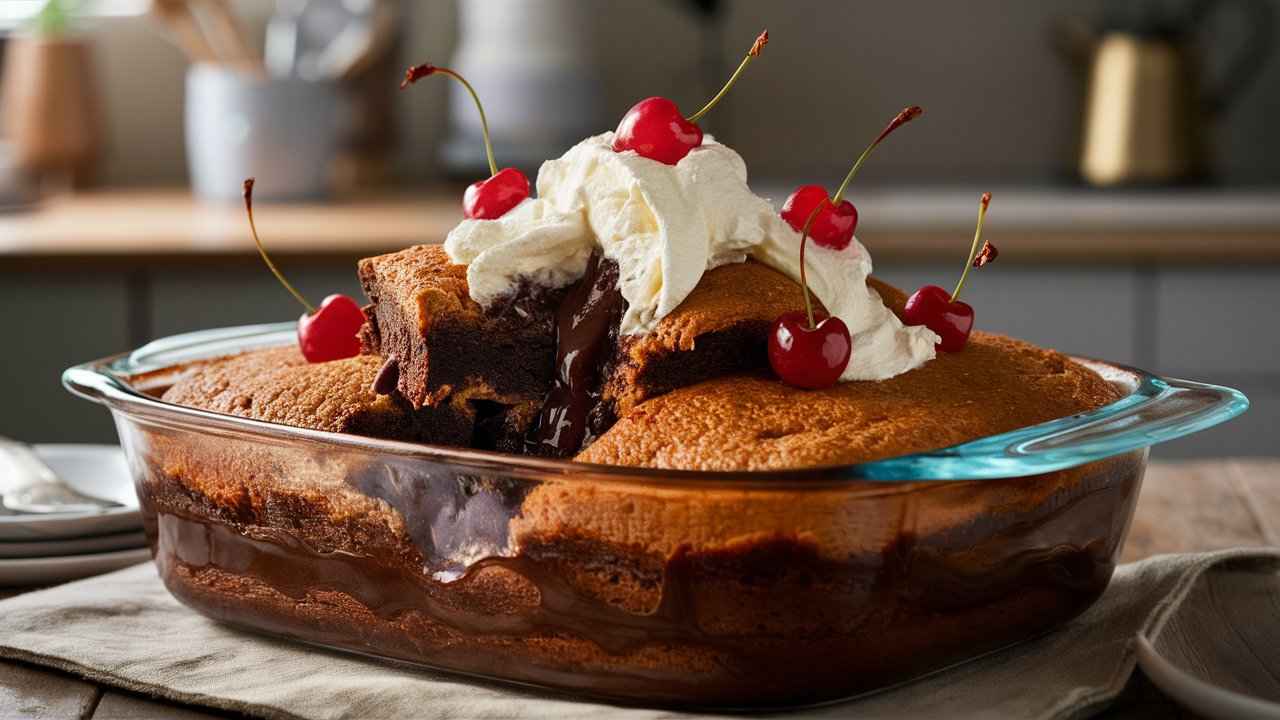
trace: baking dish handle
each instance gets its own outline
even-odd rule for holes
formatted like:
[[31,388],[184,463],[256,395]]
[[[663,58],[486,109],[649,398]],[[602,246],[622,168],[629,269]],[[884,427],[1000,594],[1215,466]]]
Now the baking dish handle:
[[1010,477],[1048,472],[1144,448],[1215,426],[1243,413],[1250,406],[1246,396],[1232,388],[1184,380],[1160,378],[1142,372],[1139,387],[1128,396],[1103,408],[932,452],[864,465],[868,478],[885,480],[909,477],[939,479]]

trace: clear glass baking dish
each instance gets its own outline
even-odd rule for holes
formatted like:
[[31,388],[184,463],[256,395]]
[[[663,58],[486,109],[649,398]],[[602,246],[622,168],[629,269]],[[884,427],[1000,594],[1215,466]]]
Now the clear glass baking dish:
[[197,611],[243,628],[400,662],[630,703],[736,709],[797,706],[839,700],[917,677],[1051,630],[1086,609],[1106,587],[1128,528],[1151,446],[1221,423],[1247,409],[1245,396],[1229,388],[1171,379],[1100,361],[1080,360],[1125,390],[1124,398],[1103,409],[931,452],[851,466],[750,473],[670,471],[599,466],[397,442],[276,425],[164,403],[157,398],[171,372],[185,363],[293,340],[293,325],[265,325],[199,332],[156,341],[132,353],[74,367],[63,376],[69,390],[110,408],[133,473],[156,563],[170,592]]

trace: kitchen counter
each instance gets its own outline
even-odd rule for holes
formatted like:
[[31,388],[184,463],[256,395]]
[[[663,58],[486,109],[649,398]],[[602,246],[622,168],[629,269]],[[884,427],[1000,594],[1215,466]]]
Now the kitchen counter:
[[[1005,251],[1005,262],[1107,264],[1145,262],[1168,264],[1280,263],[1280,190],[1129,192],[996,187],[986,236]],[[230,264],[258,262],[241,205],[206,205],[179,190],[127,190],[89,193],[50,200],[33,212],[0,214],[0,270],[35,266],[45,270],[74,269],[88,264],[126,266],[193,263]],[[418,243],[439,241],[460,218],[460,187],[437,187],[315,204],[276,205],[259,203],[255,210],[260,233],[274,256],[306,263],[333,264]],[[963,251],[973,226],[978,192],[968,190],[926,189],[871,189],[855,193],[861,212],[859,236],[874,251],[877,262],[935,261]],[[782,186],[761,185],[762,194],[781,200],[788,192]]]
[[[205,204],[181,190],[132,190],[98,192],[54,198],[32,211],[0,215],[0,269],[36,266],[47,271],[86,265],[122,267],[161,264],[261,262],[253,245],[243,204]],[[261,238],[273,257],[312,264],[334,264],[444,237],[462,216],[456,195],[437,189],[433,191],[368,196],[315,204],[274,204],[255,201],[255,218]]]

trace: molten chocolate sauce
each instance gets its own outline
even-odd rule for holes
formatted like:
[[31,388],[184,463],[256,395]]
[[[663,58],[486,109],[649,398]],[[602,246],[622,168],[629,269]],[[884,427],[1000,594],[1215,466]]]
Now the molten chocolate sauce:
[[591,440],[590,419],[593,408],[600,403],[601,368],[614,341],[626,303],[618,289],[618,266],[597,253],[590,258],[585,275],[569,292],[559,306],[556,316],[556,376],[537,420],[526,442],[526,452],[541,455],[565,456],[573,454]]
[[399,362],[396,354],[389,354],[374,380],[372,387],[373,392],[378,395],[389,395],[396,389],[399,378]]

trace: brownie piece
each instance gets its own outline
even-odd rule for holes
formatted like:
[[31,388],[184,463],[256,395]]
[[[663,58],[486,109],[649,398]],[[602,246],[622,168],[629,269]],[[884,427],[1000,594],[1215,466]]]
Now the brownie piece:
[[553,316],[563,291],[524,286],[506,301],[484,309],[469,297],[465,266],[452,263],[440,245],[425,245],[359,261],[358,275],[371,304],[366,310],[368,321],[361,335],[365,350],[397,366],[396,391],[415,408],[438,405],[452,395],[465,394],[469,401],[484,400],[508,406],[520,405],[542,398],[552,382],[555,339]]
[[[465,266],[452,263],[440,246],[427,245],[360,261],[359,276],[371,303],[362,337],[365,350],[395,364],[397,392],[415,407],[430,406],[460,396],[518,410],[501,420],[504,439],[493,447],[512,448],[511,437],[535,425],[538,412],[527,412],[528,404],[541,402],[556,385],[557,311],[565,297],[573,295],[574,287],[549,291],[523,286],[507,302],[485,309],[469,298]],[[767,367],[766,342],[769,326],[780,313],[804,306],[799,286],[786,276],[762,264],[750,261],[710,270],[682,305],[646,335],[618,337],[615,319],[599,361],[599,379],[587,390],[593,395],[587,440],[608,429],[614,419],[649,397],[724,374]],[[609,261],[598,260],[607,276]]]
[[167,402],[253,419],[311,429],[441,445],[470,445],[476,420],[474,408],[464,403],[415,410],[400,398],[375,394],[371,387],[382,363],[377,357],[361,356],[324,363],[308,363],[294,346],[253,351],[188,367],[161,396]]
[[[772,323],[781,314],[803,308],[803,294],[797,282],[761,263],[750,260],[716,268],[707,272],[686,299],[648,334],[621,337],[606,367],[602,397],[615,417],[621,417],[646,399],[719,376],[768,367],[767,338]],[[821,304],[814,298],[817,309],[822,310]]]
[[820,391],[799,390],[763,374],[722,377],[675,391],[642,404],[624,417],[576,458],[583,462],[696,470],[760,470],[857,463],[940,448],[1099,408],[1120,398],[1120,392],[1093,371],[1052,350],[1002,336],[975,332],[963,353],[943,353],[922,367],[884,381],[842,383]]

